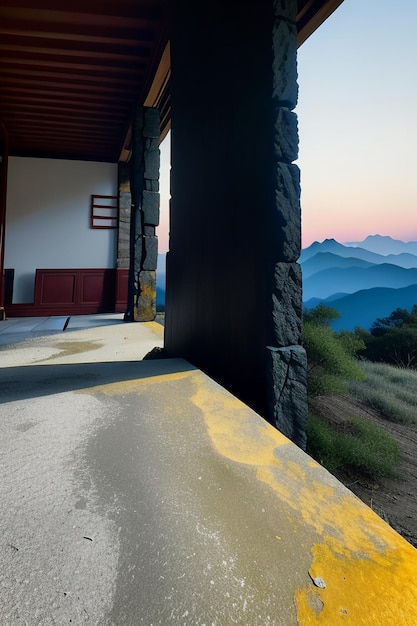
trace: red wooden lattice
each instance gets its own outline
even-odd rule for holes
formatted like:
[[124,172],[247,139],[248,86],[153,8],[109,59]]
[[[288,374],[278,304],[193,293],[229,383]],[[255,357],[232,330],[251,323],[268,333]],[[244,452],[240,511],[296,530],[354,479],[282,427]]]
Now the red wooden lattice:
[[118,196],[102,195],[91,195],[91,228],[96,229],[114,229],[118,227]]

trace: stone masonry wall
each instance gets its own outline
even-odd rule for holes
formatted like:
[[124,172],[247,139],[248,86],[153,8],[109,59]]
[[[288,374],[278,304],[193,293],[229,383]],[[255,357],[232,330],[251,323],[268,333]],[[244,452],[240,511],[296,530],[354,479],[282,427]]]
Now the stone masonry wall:
[[307,396],[306,380],[307,360],[302,344],[302,285],[301,268],[297,262],[301,249],[300,175],[298,167],[292,163],[298,158],[298,134],[297,117],[293,110],[296,106],[298,94],[296,56],[296,24],[297,0],[273,0],[275,20],[273,30],[273,88],[274,122],[275,192],[276,209],[275,224],[278,234],[278,246],[273,273],[271,305],[271,329],[270,336],[272,345],[267,347],[267,362],[269,382],[269,409],[271,421],[287,436],[304,449],[306,444]]
[[159,110],[152,108],[140,107],[137,112],[132,135],[132,154],[130,164],[130,190],[120,187],[120,225],[118,263],[126,263],[125,251],[126,245],[126,226],[129,210],[128,206],[131,202],[129,232],[129,275],[128,304],[125,319],[133,321],[152,321],[156,313],[156,273],[158,248],[156,230],[159,223],[159,179],[160,157],[159,147],[160,127]]
[[130,230],[131,208],[132,201],[130,187],[130,169],[128,164],[124,163],[119,163],[118,170],[119,209],[118,235],[117,252],[117,269],[128,269],[130,257]]

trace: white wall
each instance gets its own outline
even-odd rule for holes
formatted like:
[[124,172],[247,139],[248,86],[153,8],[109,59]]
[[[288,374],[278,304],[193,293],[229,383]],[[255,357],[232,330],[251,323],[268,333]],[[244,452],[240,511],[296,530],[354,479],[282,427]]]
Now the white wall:
[[9,157],[5,244],[5,268],[15,268],[15,275],[13,303],[33,303],[35,272],[36,268],[114,268],[116,261],[117,230],[99,230],[90,228],[91,194],[117,195],[117,164],[78,161]]

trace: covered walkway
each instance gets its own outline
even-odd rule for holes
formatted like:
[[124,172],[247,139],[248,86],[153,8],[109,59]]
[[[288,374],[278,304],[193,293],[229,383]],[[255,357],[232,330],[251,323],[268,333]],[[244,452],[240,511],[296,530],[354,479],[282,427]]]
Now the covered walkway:
[[414,549],[337,481],[264,420],[184,359],[140,360],[153,346],[162,345],[162,327],[154,323],[124,323],[116,315],[71,319],[65,331],[49,327],[62,323],[55,319],[33,321],[32,329],[2,324],[0,336],[0,407],[1,509],[0,624],[15,625],[89,624],[120,626],[181,624],[189,626],[242,624],[247,626],[323,624],[411,625],[417,622],[417,557]]

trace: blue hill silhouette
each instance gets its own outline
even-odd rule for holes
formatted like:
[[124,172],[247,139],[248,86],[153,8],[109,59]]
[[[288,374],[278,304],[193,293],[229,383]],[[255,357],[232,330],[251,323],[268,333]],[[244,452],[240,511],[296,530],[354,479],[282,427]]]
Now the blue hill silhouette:
[[[398,307],[409,309],[417,302],[417,242],[406,243],[378,235],[371,235],[362,242],[342,244],[333,239],[327,239],[322,242],[315,242],[301,253],[300,261],[303,271],[303,300],[306,307],[311,308],[323,301],[338,310],[342,315],[342,319],[335,322],[335,329],[352,329],[357,325],[368,329],[378,317],[385,317]],[[165,302],[166,262],[166,254],[159,254],[157,270],[157,310],[164,310]]]
[[394,239],[389,236],[382,236],[377,234],[367,236],[362,242],[353,242],[345,243],[346,246],[357,246],[382,255],[398,255],[404,253],[409,253],[413,255],[417,255],[417,242],[405,242]]
[[304,280],[321,271],[331,268],[344,268],[358,267],[367,268],[374,264],[356,257],[343,257],[331,252],[319,252],[302,263],[303,275]]
[[377,318],[385,317],[389,316],[391,312],[397,308],[403,308],[411,311],[412,306],[417,303],[417,284],[399,289],[385,288],[375,288],[366,290],[362,290],[334,300],[330,298],[319,302],[316,298],[306,303],[306,308],[311,308],[322,302],[334,308],[341,314],[341,318],[332,323],[333,330],[353,330],[358,326],[368,331]]
[[409,243],[399,242],[403,247],[404,251],[398,254],[390,254],[384,255],[368,250],[363,247],[346,244],[342,244],[333,239],[327,239],[322,242],[315,242],[308,247],[302,250],[299,262],[303,265],[316,255],[323,253],[330,253],[338,256],[342,258],[351,258],[360,259],[367,262],[375,264],[389,263],[408,268],[413,268],[417,267],[417,253],[413,252],[416,246],[413,242]]
[[343,268],[337,267],[324,270],[317,273],[305,279],[303,285],[304,300],[307,300],[313,297],[324,299],[337,292],[352,293],[365,289],[370,289],[374,287],[382,287],[397,288],[417,284],[417,268],[413,269],[407,269],[390,264],[383,264],[379,265],[371,265],[368,267],[351,267]]
[[335,330],[345,329],[352,330],[356,325],[368,329],[378,317],[385,317],[398,307],[409,309],[417,302],[417,253],[417,242],[406,243],[374,234],[361,242],[343,245],[333,239],[327,239],[321,243],[315,242],[303,251],[300,260],[303,270],[303,299],[306,308],[311,308],[323,302],[339,311],[343,317],[334,323]]
[[352,257],[360,258],[366,261],[375,262],[373,258],[373,253],[361,248],[349,248],[338,242],[334,239],[326,239],[322,242],[314,242],[308,247],[302,250],[300,258],[300,262],[303,263],[315,255],[322,252],[329,252],[337,255],[343,257],[351,256]]

